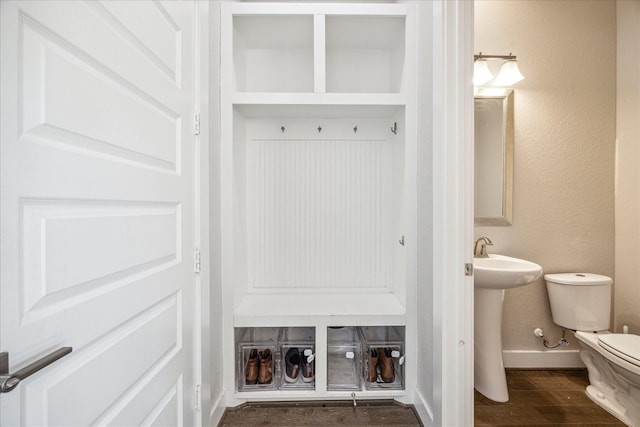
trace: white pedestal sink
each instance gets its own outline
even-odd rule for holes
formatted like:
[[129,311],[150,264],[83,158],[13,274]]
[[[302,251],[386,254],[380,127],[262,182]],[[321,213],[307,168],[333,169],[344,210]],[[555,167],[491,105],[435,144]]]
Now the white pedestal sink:
[[527,285],[539,278],[542,274],[542,268],[537,264],[528,261],[496,254],[491,254],[487,257],[481,258],[474,258],[474,284],[475,290],[474,313],[474,384],[476,389],[485,396],[492,400],[499,402],[505,402],[509,400],[505,373],[502,356],[502,340],[501,333],[504,293],[505,289],[513,288]]

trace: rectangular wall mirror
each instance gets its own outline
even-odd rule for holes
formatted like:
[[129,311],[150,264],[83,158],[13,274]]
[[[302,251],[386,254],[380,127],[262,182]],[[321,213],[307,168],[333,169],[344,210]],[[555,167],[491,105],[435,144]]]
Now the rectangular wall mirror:
[[503,226],[512,224],[513,176],[513,150],[514,140],[513,117],[513,89],[483,88],[476,88],[474,100],[474,118],[475,122],[474,137],[475,156],[474,163],[474,215],[475,225],[484,225]]

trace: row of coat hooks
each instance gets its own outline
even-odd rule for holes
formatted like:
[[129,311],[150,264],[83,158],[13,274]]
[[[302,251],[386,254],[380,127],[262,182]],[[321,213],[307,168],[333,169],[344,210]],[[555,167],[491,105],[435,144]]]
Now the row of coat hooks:
[[[397,134],[398,130],[397,122],[394,122],[392,127],[390,129],[393,134]],[[358,129],[358,125],[356,124],[353,128],[353,132],[357,134]],[[283,124],[280,128],[280,129],[282,133],[285,133],[286,129],[286,128]],[[321,133],[323,128],[319,125],[317,128],[318,133]]]

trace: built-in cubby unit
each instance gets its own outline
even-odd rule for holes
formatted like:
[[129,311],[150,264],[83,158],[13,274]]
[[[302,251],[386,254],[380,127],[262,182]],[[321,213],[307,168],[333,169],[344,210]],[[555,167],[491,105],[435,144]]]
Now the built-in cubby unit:
[[312,15],[242,15],[233,17],[233,50],[235,85],[239,92],[313,92],[314,84],[314,31]]
[[316,371],[315,364],[316,353],[315,350],[315,328],[311,327],[286,327],[280,329],[279,340],[280,349],[282,356],[280,363],[283,380],[281,384],[281,389],[286,390],[315,390],[315,375]]
[[[415,291],[411,271],[415,258],[415,223],[416,137],[415,76],[406,74],[415,61],[412,5],[402,4],[377,5],[316,3],[268,4],[224,2],[221,11],[221,121],[228,125],[221,128],[220,170],[222,203],[222,293],[225,310],[223,329],[227,332],[225,359],[235,362],[235,369],[224,378],[228,389],[236,389],[230,406],[246,400],[350,398],[352,393],[390,398],[404,395],[405,366],[393,355],[399,379],[379,385],[365,384],[364,367],[368,366],[367,327],[402,329],[402,343],[394,342],[394,354],[405,353],[408,295]],[[273,384],[252,384],[253,376],[247,381],[250,358],[273,345]],[[287,352],[294,358],[313,358],[314,381],[287,378]],[[383,345],[374,339],[371,345]]]
[[281,376],[281,371],[279,362],[280,356],[280,351],[278,343],[279,328],[269,327],[261,327],[257,328],[235,328],[236,352],[236,367],[237,391],[266,391],[278,389]]
[[358,329],[362,343],[364,384],[367,390],[404,390],[404,366],[406,361],[405,350],[405,328],[401,326],[366,326]]
[[249,393],[259,399],[261,392],[273,392],[277,396],[296,396],[287,392],[316,391],[316,374],[325,379],[326,391],[333,396],[339,396],[339,392],[356,392],[373,391],[378,393],[388,391],[402,392],[404,388],[405,339],[404,326],[330,326],[326,328],[324,341],[316,338],[316,327],[245,327],[235,328],[236,390],[240,396]]
[[232,68],[229,82],[235,91],[250,93],[401,93],[404,87],[406,63],[405,59],[406,39],[406,7],[379,7],[377,12],[370,8],[369,14],[344,13],[346,9],[331,5],[326,6],[323,11],[321,6],[296,4],[282,13],[269,13],[269,6],[255,6],[256,13],[242,13],[239,6],[227,23],[228,29]]
[[249,327],[247,328],[235,328],[236,358],[236,390],[240,392],[254,392],[284,390],[315,390],[315,327]]
[[362,347],[357,327],[351,326],[333,326],[328,328],[327,333],[327,358],[326,362],[327,376],[327,390],[332,391],[357,391],[361,390],[362,378]]
[[340,93],[398,93],[402,91],[405,39],[405,16],[341,16],[332,15],[326,17],[326,91]]

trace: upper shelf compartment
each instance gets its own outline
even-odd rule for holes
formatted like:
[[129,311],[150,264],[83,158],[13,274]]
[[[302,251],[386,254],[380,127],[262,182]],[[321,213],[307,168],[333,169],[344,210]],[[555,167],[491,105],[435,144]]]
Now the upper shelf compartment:
[[233,50],[236,86],[238,92],[314,92],[314,28],[312,15],[240,15],[233,17]]
[[401,95],[407,93],[406,70],[411,68],[411,47],[406,44],[413,37],[408,37],[413,31],[410,6],[394,4],[378,5],[350,4],[346,6],[330,3],[222,3],[222,50],[221,54],[223,91],[232,96],[239,94],[267,95],[276,100],[283,94],[315,96],[313,102],[323,102],[323,95],[353,94],[364,95]]
[[405,46],[405,16],[326,16],[326,91],[336,93],[400,93],[402,89]]

